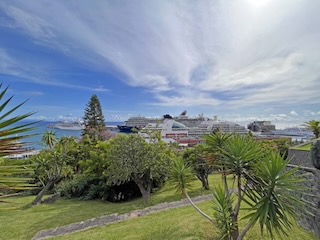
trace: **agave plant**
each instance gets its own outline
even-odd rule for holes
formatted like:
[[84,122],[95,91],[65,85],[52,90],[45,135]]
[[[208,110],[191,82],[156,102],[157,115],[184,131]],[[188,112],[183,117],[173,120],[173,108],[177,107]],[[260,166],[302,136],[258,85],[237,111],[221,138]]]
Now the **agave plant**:
[[[26,101],[16,106],[9,110],[5,110],[8,105],[11,101],[13,97],[9,97],[7,100],[3,100],[8,88],[7,86],[0,94],[0,102],[4,101],[0,106],[0,158],[11,154],[15,154],[23,152],[23,148],[27,143],[21,141],[24,139],[34,135],[29,133],[29,132],[34,129],[34,124],[37,122],[33,122],[24,124],[19,124],[21,120],[23,120],[34,114],[34,112],[24,114],[11,117],[12,114],[23,105],[24,105]],[[30,172],[32,168],[30,165],[19,166],[15,165],[7,165],[5,166],[0,166],[0,191],[9,190],[18,190],[29,189],[32,185],[28,184],[29,178],[24,178],[18,176],[21,174]],[[0,84],[0,88],[3,86]]]

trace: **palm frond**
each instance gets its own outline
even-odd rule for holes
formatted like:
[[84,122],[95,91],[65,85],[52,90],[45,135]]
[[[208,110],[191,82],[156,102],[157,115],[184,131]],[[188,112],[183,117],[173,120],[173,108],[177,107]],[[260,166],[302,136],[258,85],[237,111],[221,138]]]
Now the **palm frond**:
[[[16,154],[24,151],[25,142],[21,142],[21,140],[36,135],[34,134],[25,134],[35,129],[34,125],[38,122],[34,122],[23,124],[19,124],[21,120],[23,120],[29,117],[35,113],[32,112],[12,117],[10,117],[13,113],[26,103],[26,101],[23,102],[3,113],[6,107],[8,107],[13,97],[11,96],[0,105],[0,149],[0,157],[6,156],[12,154]],[[29,173],[33,171],[33,166],[27,166],[7,165],[5,166],[0,166],[0,190],[24,190],[32,188],[34,184],[29,184],[30,178],[24,177]],[[9,87],[6,87],[0,94],[0,101],[3,99]],[[2,86],[1,82],[0,89]]]

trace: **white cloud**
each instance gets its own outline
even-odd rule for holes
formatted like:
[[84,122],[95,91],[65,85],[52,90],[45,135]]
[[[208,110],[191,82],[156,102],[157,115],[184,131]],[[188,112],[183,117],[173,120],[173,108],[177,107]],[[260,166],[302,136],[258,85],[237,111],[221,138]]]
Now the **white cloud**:
[[[320,33],[318,29],[320,2],[308,0],[302,1],[296,0],[270,1],[266,4],[256,7],[247,0],[237,1],[164,1],[90,2],[68,1],[39,2],[21,1],[8,2],[0,5],[7,15],[7,19],[3,25],[20,30],[29,35],[36,42],[59,50],[68,56],[79,60],[88,66],[115,74],[129,85],[143,87],[152,92],[157,102],[152,103],[164,106],[213,106],[232,109],[256,106],[293,106],[299,104],[319,104],[320,74],[320,57],[316,49],[320,49]],[[9,67],[14,65],[6,55],[0,52],[0,57],[4,60],[0,68],[7,72],[18,71]],[[23,69],[19,69],[19,74],[28,74]],[[68,87],[67,83],[57,83]],[[105,89],[98,87],[96,91]]]
[[289,114],[293,116],[297,116],[300,115],[296,112],[292,110]]

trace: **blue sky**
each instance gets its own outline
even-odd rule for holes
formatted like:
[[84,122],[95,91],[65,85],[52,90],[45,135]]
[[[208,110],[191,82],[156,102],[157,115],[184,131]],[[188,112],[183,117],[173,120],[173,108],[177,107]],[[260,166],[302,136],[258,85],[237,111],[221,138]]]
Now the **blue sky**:
[[242,122],[260,119],[289,122],[302,122],[307,120],[320,118],[320,30],[320,2],[312,0],[256,0],[178,1],[166,0],[158,1],[140,0],[96,1],[84,0],[28,1],[2,0],[0,4],[0,77],[5,86],[10,84],[10,94],[14,95],[14,104],[29,99],[22,112],[29,111],[36,111],[34,118],[54,120],[67,116],[82,117],[84,109],[92,94],[98,94],[105,117],[109,121],[124,120],[133,115],[160,116],[167,113],[177,115],[185,109],[191,117],[203,113],[207,116],[218,115],[220,118]]

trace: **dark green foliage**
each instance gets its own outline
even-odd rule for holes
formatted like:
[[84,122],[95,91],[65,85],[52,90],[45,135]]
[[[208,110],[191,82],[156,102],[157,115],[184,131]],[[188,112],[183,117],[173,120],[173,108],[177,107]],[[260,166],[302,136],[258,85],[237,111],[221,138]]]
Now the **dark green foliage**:
[[105,185],[105,179],[102,179],[90,176],[86,176],[80,174],[75,176],[71,179],[67,179],[60,183],[58,187],[57,188],[57,192],[60,192],[61,196],[63,196],[69,198],[79,198],[88,200],[93,199],[100,199],[105,200],[108,198],[109,190],[109,186]]
[[311,161],[314,167],[318,169],[320,169],[320,142],[319,140],[315,142],[312,146],[310,154],[311,158]]
[[69,198],[78,198],[87,200],[98,199],[113,202],[118,202],[127,201],[141,196],[139,189],[136,184],[132,181],[128,182],[118,185],[111,186],[106,183],[108,181],[104,178],[100,178],[91,176],[82,175],[78,174],[72,179],[68,179],[60,183],[56,190],[63,196]]
[[105,135],[106,129],[105,120],[102,111],[99,99],[96,95],[92,95],[89,102],[86,107],[85,110],[84,117],[83,117],[85,128],[82,133],[83,136],[87,135],[91,138],[96,141],[99,140],[106,140],[104,135]]

